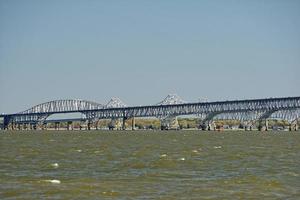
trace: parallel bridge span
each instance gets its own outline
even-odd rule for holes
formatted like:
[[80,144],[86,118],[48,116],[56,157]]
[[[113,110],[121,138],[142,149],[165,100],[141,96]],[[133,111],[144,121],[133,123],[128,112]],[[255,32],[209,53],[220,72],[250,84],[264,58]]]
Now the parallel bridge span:
[[11,114],[4,114],[0,116],[4,118],[4,127],[6,127],[12,123],[16,124],[25,123],[39,123],[44,121],[51,115],[55,114],[80,112],[84,115],[86,119],[92,121],[94,120],[105,119],[141,117],[160,117],[186,115],[196,115],[203,116],[203,120],[210,120],[215,117],[225,115],[229,118],[231,115],[234,119],[239,118],[243,120],[251,119],[255,118],[260,120],[268,118],[275,114],[288,119],[291,121],[299,118],[300,101],[300,97],[286,97],[282,98],[253,99],[249,100],[219,101],[213,102],[183,103],[162,105],[134,106],[126,106],[125,104],[119,107],[112,107],[111,104],[120,105],[119,99],[115,100],[117,102],[110,102],[109,106],[104,105],[89,101],[81,100],[58,100],[40,104],[22,112]]

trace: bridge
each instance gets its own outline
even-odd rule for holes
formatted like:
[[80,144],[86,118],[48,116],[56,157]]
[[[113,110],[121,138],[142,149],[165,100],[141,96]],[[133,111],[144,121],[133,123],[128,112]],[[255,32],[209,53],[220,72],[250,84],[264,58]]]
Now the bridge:
[[[90,101],[82,100],[57,100],[44,103],[34,106],[24,111],[12,114],[4,114],[0,115],[3,120],[3,129],[23,129],[19,127],[22,125],[26,127],[29,125],[30,128],[47,123],[47,118],[52,115],[56,114],[73,113],[81,113],[84,117],[78,121],[87,121],[87,127],[90,129],[91,124],[102,119],[123,120],[122,128],[125,128],[125,120],[129,119],[133,119],[133,127],[134,125],[134,118],[139,117],[155,117],[160,119],[162,123],[166,122],[168,127],[173,118],[176,122],[176,116],[195,115],[202,121],[201,129],[210,129],[215,119],[233,119],[243,121],[246,128],[252,127],[254,123],[259,122],[260,129],[268,129],[268,119],[273,118],[287,120],[290,124],[290,129],[296,130],[298,121],[300,114],[300,97],[267,98],[263,99],[236,100],[228,101],[202,102],[189,103],[184,101],[177,95],[168,95],[164,100],[154,105],[138,106],[128,106],[122,102],[119,98],[112,98],[106,105]],[[70,118],[69,122],[73,122]],[[55,122],[59,123],[59,119]]]

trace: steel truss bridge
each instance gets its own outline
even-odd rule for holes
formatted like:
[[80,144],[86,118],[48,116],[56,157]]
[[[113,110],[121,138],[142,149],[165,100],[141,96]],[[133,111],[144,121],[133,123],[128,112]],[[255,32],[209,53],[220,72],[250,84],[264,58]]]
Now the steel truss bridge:
[[117,98],[113,98],[105,105],[90,101],[82,100],[57,100],[44,103],[35,106],[22,112],[11,114],[4,114],[0,115],[3,120],[3,126],[5,130],[10,126],[22,124],[42,124],[46,122],[48,117],[55,114],[72,113],[81,113],[88,122],[93,122],[98,121],[101,119],[123,119],[123,121],[130,118],[139,117],[155,117],[162,119],[169,117],[174,117],[184,115],[196,115],[201,119],[203,123],[209,123],[215,119],[233,119],[242,121],[251,126],[255,122],[266,122],[267,119],[274,118],[287,120],[291,124],[296,123],[296,125],[300,115],[300,97],[267,98],[263,99],[237,100],[227,101],[205,102],[188,103],[184,101],[177,95],[168,95],[164,100],[157,104],[144,106],[128,106],[119,99]]

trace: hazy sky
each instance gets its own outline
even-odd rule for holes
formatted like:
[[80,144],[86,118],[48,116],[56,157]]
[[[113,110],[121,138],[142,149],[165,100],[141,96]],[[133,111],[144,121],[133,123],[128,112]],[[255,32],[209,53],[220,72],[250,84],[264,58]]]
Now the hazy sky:
[[158,103],[169,93],[176,93],[185,100],[191,102],[206,97],[210,100],[224,100],[288,96],[300,96],[300,0],[294,0],[250,0],[191,1],[167,0],[161,1],[121,0],[117,1],[71,0],[67,1],[59,0],[32,1],[0,0],[0,112],[8,113],[21,111],[36,104],[55,99],[85,99],[105,103],[113,96],[120,97],[127,105],[142,105]]

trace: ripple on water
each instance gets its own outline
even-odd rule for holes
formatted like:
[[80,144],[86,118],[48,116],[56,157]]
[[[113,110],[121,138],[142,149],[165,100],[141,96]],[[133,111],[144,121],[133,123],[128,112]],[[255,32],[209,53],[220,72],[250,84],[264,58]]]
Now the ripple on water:
[[[185,136],[179,131],[161,133],[157,131],[150,134],[137,131],[132,134],[125,134],[121,131],[117,133],[96,131],[92,133],[78,131],[74,134],[55,133],[39,134],[0,134],[0,176],[1,200],[20,199],[160,199],[213,199],[297,199],[299,195],[300,173],[299,168],[300,134],[279,133],[275,135],[270,133],[264,135],[256,133],[246,134],[227,131],[222,134],[214,133],[184,132]],[[57,184],[52,180],[62,181]],[[60,167],[56,169],[55,162]]]

